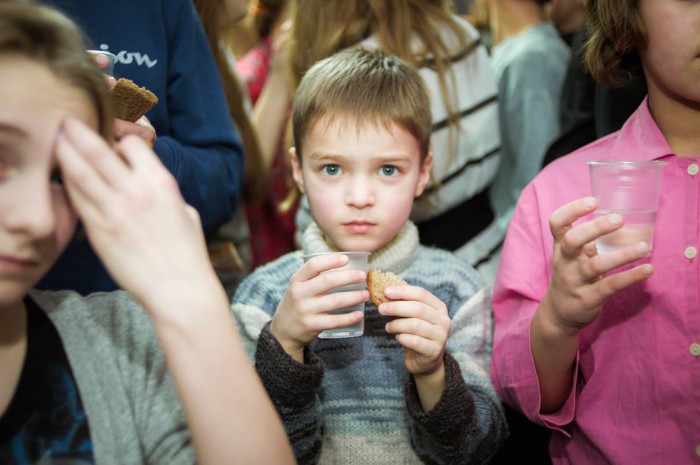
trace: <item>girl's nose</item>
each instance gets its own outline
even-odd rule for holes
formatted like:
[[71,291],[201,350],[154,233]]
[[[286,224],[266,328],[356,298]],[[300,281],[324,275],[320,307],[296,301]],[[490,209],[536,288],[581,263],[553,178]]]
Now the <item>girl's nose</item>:
[[56,228],[56,218],[55,203],[51,185],[43,181],[47,185],[41,186],[36,183],[23,190],[22,194],[18,193],[10,198],[2,199],[6,227],[13,232],[26,234],[34,238],[43,238],[52,235]]

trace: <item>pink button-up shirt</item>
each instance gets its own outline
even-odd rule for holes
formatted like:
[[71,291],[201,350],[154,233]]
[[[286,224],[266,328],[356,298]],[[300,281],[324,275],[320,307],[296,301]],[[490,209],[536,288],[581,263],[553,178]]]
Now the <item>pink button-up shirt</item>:
[[[492,360],[492,378],[501,397],[532,420],[554,429],[549,451],[554,464],[676,465],[700,463],[700,284],[699,277],[700,158],[679,157],[674,154],[650,114],[646,99],[620,131],[587,146],[545,168],[523,192],[508,231],[494,292],[495,332]],[[646,281],[618,293],[607,300],[598,319],[580,333],[578,360],[572,392],[560,412],[541,415],[539,385],[530,348],[529,329],[532,315],[545,293],[551,277],[553,242],[547,219],[555,209],[572,200],[591,194],[587,160],[659,160],[669,162],[665,169],[652,254],[649,259],[656,272]]]

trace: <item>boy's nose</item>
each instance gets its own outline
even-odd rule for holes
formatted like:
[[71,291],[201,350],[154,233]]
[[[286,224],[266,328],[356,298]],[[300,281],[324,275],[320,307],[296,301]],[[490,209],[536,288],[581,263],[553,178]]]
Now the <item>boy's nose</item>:
[[351,184],[348,189],[346,196],[346,205],[358,208],[365,208],[374,205],[376,200],[374,190],[372,187],[371,183],[366,180],[354,180]]

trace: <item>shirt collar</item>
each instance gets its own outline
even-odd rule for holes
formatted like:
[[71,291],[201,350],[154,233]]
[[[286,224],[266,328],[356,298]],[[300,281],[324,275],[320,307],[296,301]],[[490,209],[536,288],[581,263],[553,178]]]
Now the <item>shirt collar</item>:
[[659,159],[674,154],[651,114],[648,105],[648,96],[643,101],[637,109],[624,124],[618,133],[610,156],[610,160],[629,161],[647,161]]

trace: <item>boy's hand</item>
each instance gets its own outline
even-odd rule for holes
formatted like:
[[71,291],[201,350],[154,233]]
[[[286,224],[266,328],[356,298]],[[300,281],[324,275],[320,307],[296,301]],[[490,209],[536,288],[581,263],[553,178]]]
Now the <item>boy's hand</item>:
[[408,371],[416,377],[431,375],[443,367],[443,358],[445,347],[451,328],[451,321],[444,303],[431,293],[419,286],[392,286],[384,289],[384,294],[394,301],[381,304],[378,308],[379,314],[395,318],[386,325],[386,331],[395,334],[397,341],[404,347],[404,362]]
[[324,330],[350,325],[363,319],[363,312],[357,311],[346,314],[328,314],[333,310],[366,302],[369,298],[369,292],[365,290],[350,291],[327,294],[331,290],[337,287],[360,283],[366,281],[366,272],[357,270],[341,270],[328,273],[323,272],[346,266],[349,257],[342,255],[322,255],[309,260],[294,274],[271,322],[270,331],[288,353],[298,361],[303,362],[303,349],[309,344]]
[[138,138],[129,136],[112,148],[103,139],[77,120],[70,118],[65,121],[56,147],[57,157],[71,201],[83,223],[91,244],[117,282],[144,304],[147,309],[169,310],[167,303],[181,304],[184,299],[194,300],[196,291],[218,292],[216,278],[208,258],[201,226],[196,212],[184,202],[175,180],[152,151]]
[[552,279],[540,309],[546,313],[544,317],[556,328],[564,332],[575,333],[593,321],[598,315],[605,299],[621,290],[646,279],[654,272],[651,264],[643,264],[624,271],[606,276],[607,273],[621,266],[647,256],[650,252],[647,244],[642,242],[628,246],[622,249],[597,255],[594,240],[623,226],[623,217],[616,213],[595,218],[575,226],[572,223],[596,210],[597,203],[594,198],[588,197],[573,201],[557,209],[550,217],[549,221],[554,242]]

